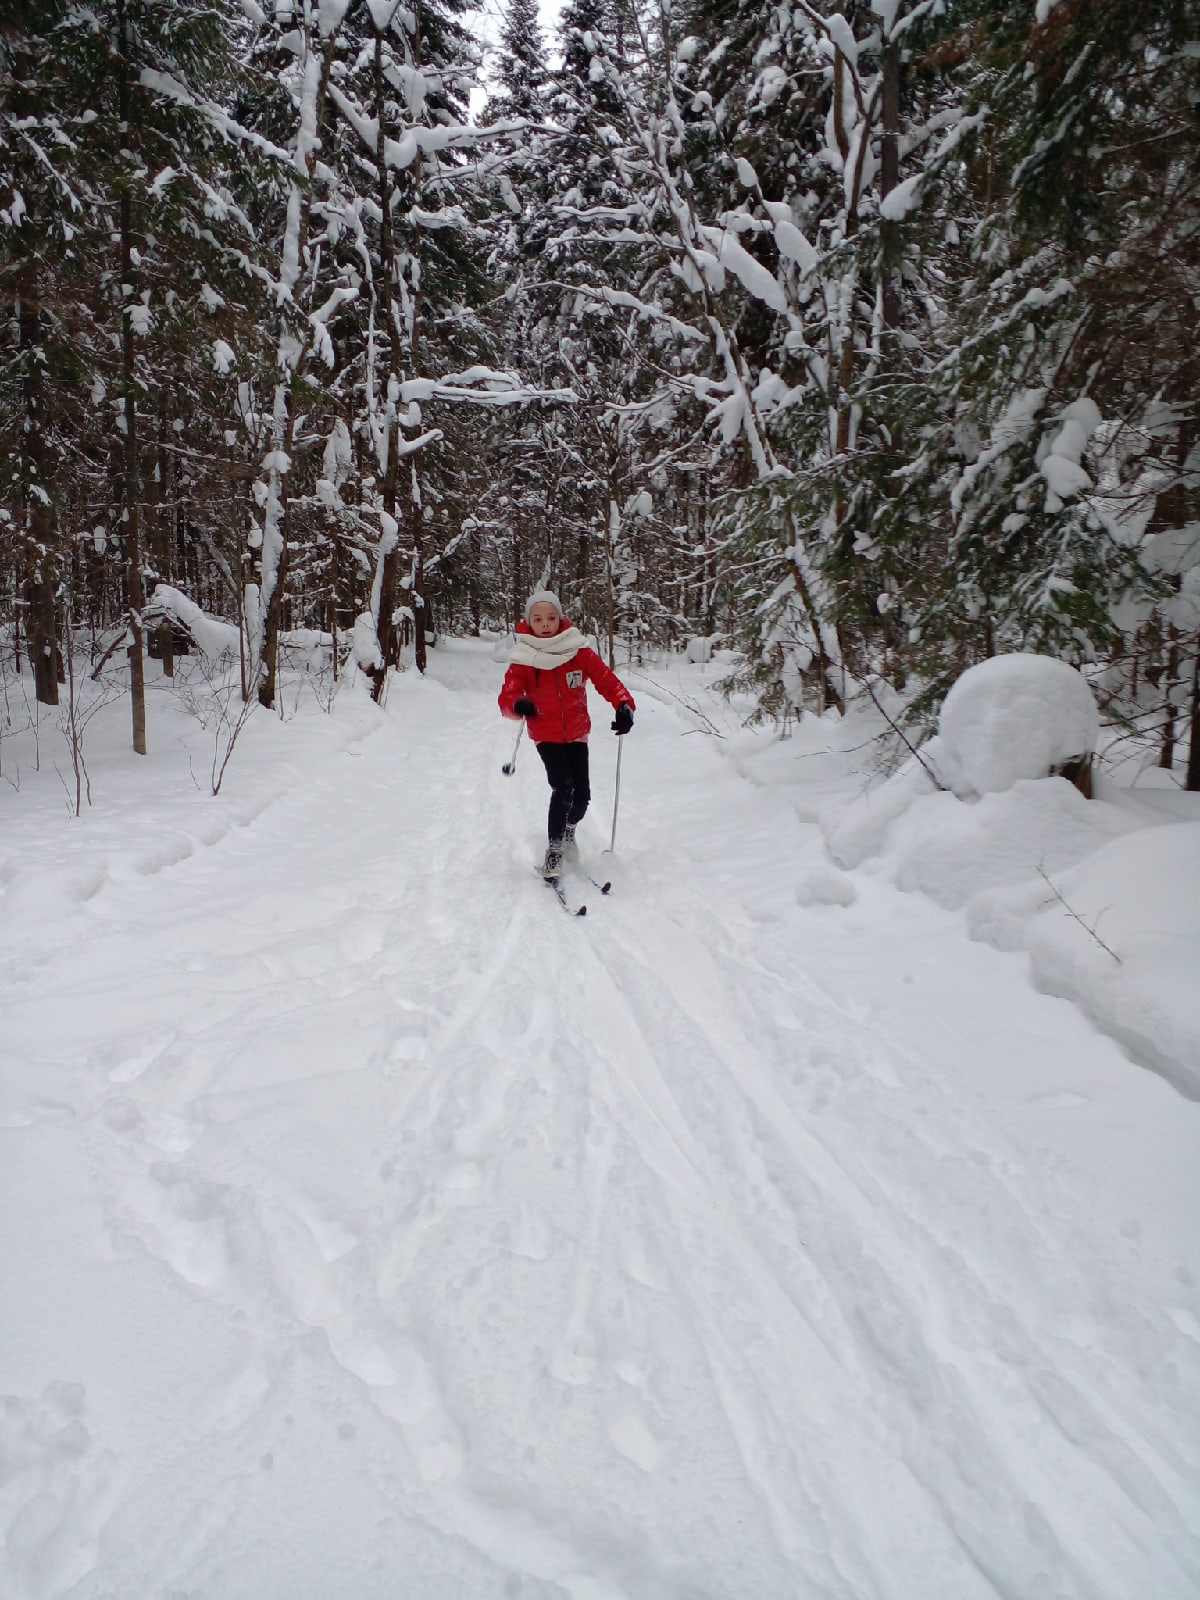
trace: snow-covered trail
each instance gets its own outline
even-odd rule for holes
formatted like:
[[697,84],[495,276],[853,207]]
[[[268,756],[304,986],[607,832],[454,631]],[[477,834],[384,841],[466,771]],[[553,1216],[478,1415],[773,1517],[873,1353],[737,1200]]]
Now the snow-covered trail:
[[[627,749],[614,895],[573,923],[533,876],[546,790],[534,751],[501,779],[511,739],[494,711],[497,670],[484,651],[453,645],[311,774],[207,844],[178,820],[106,870],[62,866],[75,908],[71,943],[36,930],[3,972],[0,1255],[6,1292],[0,1454],[0,1593],[26,1600],[170,1595],[229,1600],[508,1596],[605,1600],[1011,1600],[1192,1597],[1199,1587],[1196,1295],[1184,1235],[1197,1109],[1180,1099],[1176,1136],[1162,1137],[1169,1086],[1134,1068],[1067,1005],[1032,993],[1019,961],[964,942],[946,914],[857,874],[853,906],[799,906],[791,864],[811,843],[793,791],[751,783],[668,690],[632,679],[642,709]],[[613,741],[599,715],[592,748],[596,811],[580,836],[594,860],[607,839]]]

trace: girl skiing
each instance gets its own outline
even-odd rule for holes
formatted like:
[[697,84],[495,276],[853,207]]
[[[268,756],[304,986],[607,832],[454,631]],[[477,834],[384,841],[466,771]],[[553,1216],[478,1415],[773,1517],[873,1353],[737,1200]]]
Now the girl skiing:
[[541,874],[552,881],[561,875],[564,853],[575,854],[575,827],[585,814],[590,798],[587,737],[590,729],[586,685],[589,680],[616,710],[612,730],[620,736],[632,730],[635,701],[623,684],[586,643],[583,635],[565,619],[556,594],[540,588],[527,601],[524,621],[518,624],[511,661],[498,700],[502,714],[513,720],[525,719],[544,765],[551,789],[548,819],[548,846]]

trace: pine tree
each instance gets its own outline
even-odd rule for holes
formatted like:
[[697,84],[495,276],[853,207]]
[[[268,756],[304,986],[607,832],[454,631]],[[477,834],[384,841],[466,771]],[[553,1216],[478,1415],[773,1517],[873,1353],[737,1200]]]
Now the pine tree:
[[56,63],[67,22],[65,6],[33,3],[21,7],[0,38],[0,218],[4,248],[0,274],[9,330],[0,377],[0,432],[7,468],[4,493],[15,586],[20,588],[38,701],[58,704],[58,614],[65,539],[61,524],[64,479],[59,471],[66,420],[57,404],[76,353],[95,346],[95,334],[83,336],[74,307],[80,232],[98,226],[100,195],[63,158],[83,133],[83,106],[73,103]]
[[549,79],[545,58],[545,48],[536,0],[508,0],[501,25],[495,68],[496,89],[486,105],[486,121],[494,123],[512,119],[525,119],[534,123],[543,116]]
[[[233,60],[240,31],[232,7],[114,0],[91,10],[86,28],[72,6],[31,6],[8,37],[4,111],[17,125],[3,272],[21,306],[19,349],[35,355],[35,370],[25,367],[33,450],[68,467],[38,497],[40,566],[30,583],[43,642],[60,600],[75,601],[67,585],[80,568],[80,551],[63,522],[88,530],[92,591],[119,587],[129,648],[135,749],[145,749],[141,618],[148,561],[143,525],[146,505],[157,497],[144,430],[155,411],[155,431],[192,373],[212,364],[211,307],[226,303],[214,286],[244,280],[251,230],[228,185],[227,150],[199,104],[237,79]],[[39,693],[48,690],[43,663],[53,653],[45,641],[36,651]]]

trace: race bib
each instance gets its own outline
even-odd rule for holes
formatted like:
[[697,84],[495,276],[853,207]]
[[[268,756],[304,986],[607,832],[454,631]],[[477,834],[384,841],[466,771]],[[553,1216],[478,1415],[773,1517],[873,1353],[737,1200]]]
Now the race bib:
[[573,670],[567,672],[566,679],[568,688],[573,689],[577,689],[583,687],[584,677],[582,670]]

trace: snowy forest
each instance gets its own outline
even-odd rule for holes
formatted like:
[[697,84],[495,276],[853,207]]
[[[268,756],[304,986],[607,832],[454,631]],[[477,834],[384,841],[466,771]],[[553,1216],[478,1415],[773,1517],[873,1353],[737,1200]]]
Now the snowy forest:
[[635,653],[705,638],[739,653],[733,678],[776,723],[881,683],[898,690],[918,736],[963,668],[1002,651],[1035,651],[1087,667],[1107,717],[1154,740],[1161,764],[1200,788],[1200,591],[1197,307],[1200,303],[1200,46],[1187,0],[567,0],[556,39],[543,36],[533,0],[510,0],[486,53],[461,0],[18,0],[0,30],[0,270],[3,292],[0,608],[6,679],[31,660],[40,704],[57,705],[74,654],[97,673],[121,667],[137,750],[146,746],[144,658],[186,648],[195,610],[238,629],[241,695],[274,706],[281,652],[296,647],[368,673],[377,697],[396,666],[424,668],[429,640],[510,625],[539,576],[558,586],[580,626]]
[[1196,0],[571,0],[45,0],[0,1],[0,1600],[1197,1600],[1200,1565],[1200,14]]

